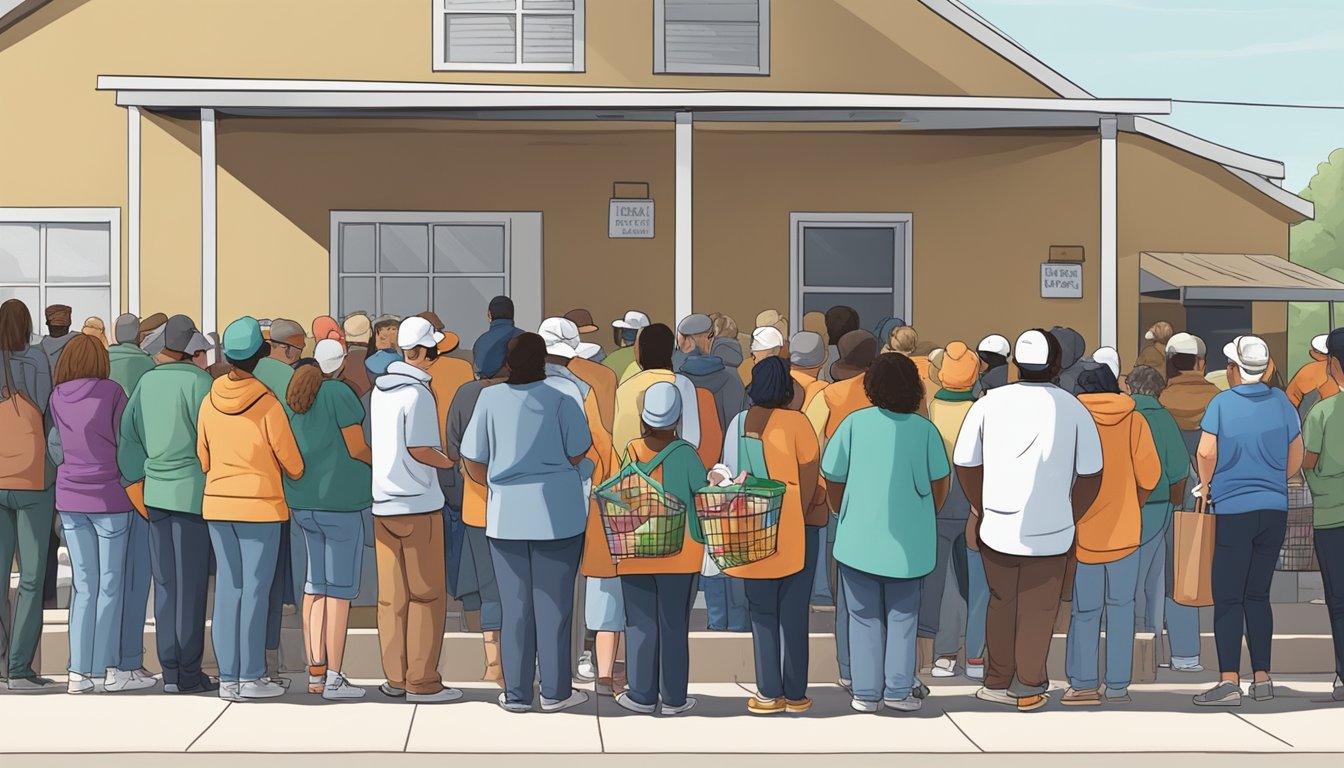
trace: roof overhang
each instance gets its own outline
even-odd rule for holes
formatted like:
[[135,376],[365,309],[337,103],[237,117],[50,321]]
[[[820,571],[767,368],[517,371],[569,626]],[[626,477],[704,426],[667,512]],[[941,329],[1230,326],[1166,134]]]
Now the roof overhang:
[[1344,302],[1344,284],[1305,267],[1274,255],[1171,253],[1146,252],[1141,254],[1140,293],[1151,295],[1171,295],[1185,301],[1211,301]]

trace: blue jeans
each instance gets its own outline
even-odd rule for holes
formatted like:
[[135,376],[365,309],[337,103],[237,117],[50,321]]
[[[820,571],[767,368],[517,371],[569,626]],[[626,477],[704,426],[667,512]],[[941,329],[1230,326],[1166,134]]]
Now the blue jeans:
[[841,563],[842,581],[849,609],[849,634],[854,699],[875,702],[882,699],[903,700],[909,697],[916,680],[916,636],[922,583],[920,579],[901,579],[878,576],[851,568]]
[[217,564],[215,601],[211,637],[222,683],[257,680],[266,676],[267,624],[271,591],[276,578],[283,526],[279,523],[252,523],[209,521],[208,526]]
[[121,623],[124,602],[127,543],[130,521],[128,512],[100,514],[72,513],[62,512],[60,516],[63,534],[69,551],[72,571],[72,594],[69,615],[69,671],[101,678],[109,667],[116,667],[120,660]]
[[1102,613],[1104,608],[1106,627],[1106,662],[1105,671],[1106,695],[1118,697],[1126,692],[1131,682],[1135,616],[1134,597],[1138,583],[1140,556],[1137,551],[1117,561],[1103,564],[1078,563],[1073,588],[1072,615],[1067,641],[1066,670],[1071,686],[1081,690],[1098,689]]
[[120,658],[116,666],[123,670],[135,670],[144,667],[144,638],[149,591],[151,584],[151,556],[149,544],[149,522],[137,513],[130,513],[129,518],[124,584],[125,596],[121,623]]
[[834,635],[835,639],[838,675],[841,680],[848,681],[852,680],[851,658],[850,651],[850,616],[844,583],[844,568],[837,563],[837,582],[836,586],[837,594]]
[[990,593],[980,552],[967,548],[968,597],[965,648],[967,659],[977,659],[983,661],[985,653],[986,620]]
[[656,705],[661,697],[664,706],[679,707],[686,703],[689,673],[689,627],[691,594],[696,574],[658,574],[654,575],[624,575],[620,577],[624,603],[625,620],[627,673],[631,700],[644,705]]
[[494,574],[489,545],[483,528],[464,526],[464,541],[460,556],[459,569],[456,579],[457,587],[464,611],[479,611],[482,631],[495,631],[501,629],[502,615],[499,594],[499,586]]
[[789,576],[773,579],[747,579],[745,585],[751,617],[757,691],[762,698],[774,700],[783,697],[794,702],[806,698],[809,660],[808,629],[810,593],[821,541],[809,527],[806,531],[804,565],[800,571]]
[[292,509],[292,530],[302,535],[303,543],[305,576],[302,588],[303,594],[328,597],[352,601],[359,593],[365,534],[361,512],[341,512]]
[[501,599],[502,616],[501,639],[501,657],[508,703],[529,705],[533,702],[535,673],[540,670],[542,699],[553,701],[565,701],[572,695],[572,634],[575,585],[584,542],[582,535],[568,539],[540,541],[488,539]]
[[1164,621],[1167,548],[1165,532],[1160,532],[1147,542],[1142,544],[1138,552],[1139,566],[1135,603],[1136,630],[1160,636]]
[[834,599],[830,583],[830,561],[828,542],[828,531],[826,526],[806,527],[806,532],[810,539],[815,538],[816,542],[808,541],[817,546],[817,560],[813,571],[812,592],[810,600],[810,605],[833,605]]
[[1163,536],[1165,544],[1164,570],[1165,592],[1164,618],[1173,667],[1180,661],[1189,664],[1197,663],[1201,654],[1200,619],[1199,608],[1178,603],[1171,598],[1174,582],[1174,569],[1172,559],[1174,552],[1174,522],[1166,528]]
[[701,583],[705,598],[708,617],[708,628],[712,631],[746,632],[751,629],[743,580],[720,574],[712,577],[702,577]]

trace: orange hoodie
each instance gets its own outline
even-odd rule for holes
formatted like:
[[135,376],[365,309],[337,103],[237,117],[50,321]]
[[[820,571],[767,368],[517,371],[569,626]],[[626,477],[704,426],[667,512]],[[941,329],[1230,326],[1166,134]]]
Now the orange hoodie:
[[1294,407],[1299,407],[1306,394],[1313,390],[1317,391],[1322,401],[1339,393],[1339,387],[1328,374],[1327,361],[1326,356],[1313,349],[1310,353],[1313,361],[1303,366],[1293,378],[1286,388],[1286,394]]
[[1121,394],[1084,394],[1077,397],[1089,411],[1098,427],[1103,455],[1102,485],[1096,500],[1077,524],[1076,556],[1080,563],[1095,564],[1115,562],[1136,551],[1141,541],[1142,514],[1138,496],[1138,488],[1151,492],[1162,479],[1162,468],[1147,420],[1135,411],[1135,403],[1129,396]]
[[283,407],[279,401],[264,384],[252,377],[237,379],[231,374],[216,379],[199,412],[197,452],[206,480],[203,504],[203,519],[234,522],[273,523],[289,520],[289,509],[285,502],[281,471],[293,480],[303,476],[304,464]]

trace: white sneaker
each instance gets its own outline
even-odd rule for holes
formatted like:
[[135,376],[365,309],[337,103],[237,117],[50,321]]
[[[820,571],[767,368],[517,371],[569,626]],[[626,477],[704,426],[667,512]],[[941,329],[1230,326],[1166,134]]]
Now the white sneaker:
[[138,670],[124,671],[111,667],[107,669],[104,685],[105,690],[109,692],[117,692],[141,690],[153,687],[159,682],[153,677],[146,678],[142,676]]
[[884,699],[883,703],[886,708],[893,709],[902,712],[912,712],[920,710],[922,706],[922,700],[911,695],[902,700]]
[[366,694],[366,689],[352,685],[342,673],[330,670],[326,673],[324,686],[321,694],[323,699],[331,701],[361,700]]
[[1171,659],[1171,669],[1176,672],[1191,673],[1196,673],[1203,672],[1204,668],[1200,662],[1199,657],[1173,657]]
[[697,700],[693,697],[688,696],[685,703],[679,707],[673,707],[663,704],[660,712],[665,716],[673,716],[682,714],[689,711],[697,705]]
[[238,684],[238,695],[245,700],[254,700],[276,698],[284,695],[286,689],[271,680],[263,679],[248,681],[243,681]]
[[877,713],[882,707],[882,701],[866,701],[855,698],[851,700],[851,706],[855,711],[863,713]]
[[291,684],[291,680],[282,676],[269,676],[262,678],[262,681],[278,686],[284,690],[288,690]]
[[70,672],[67,688],[67,693],[74,695],[89,693],[95,691],[95,684],[92,677],[78,673]]
[[597,669],[593,657],[593,652],[584,650],[579,658],[575,678],[577,681],[586,683],[595,681],[597,677]]
[[571,696],[567,699],[559,701],[541,697],[541,711],[550,713],[563,711],[569,709],[579,706],[587,702],[589,698],[588,694],[582,690],[572,689]]
[[514,713],[522,713],[531,711],[531,705],[518,702],[510,702],[507,698],[507,692],[501,692],[498,697],[498,703],[500,707],[509,712]]
[[[654,714],[657,710],[657,703],[647,705],[636,702],[630,696],[628,692],[624,692],[614,698],[617,705],[631,712],[648,715]],[[664,713],[667,713],[667,708],[664,708]]]
[[956,676],[956,660],[948,658],[939,658],[934,663],[931,674],[935,678],[949,678]]
[[977,690],[975,695],[977,699],[993,703],[1011,706],[1017,706],[1017,698],[1010,695],[1007,690],[996,690],[982,687]]
[[408,702],[416,704],[432,704],[447,703],[459,700],[463,697],[463,691],[449,687],[445,687],[433,694],[417,694],[408,692],[406,698]]
[[221,682],[219,685],[218,694],[220,699],[229,702],[242,702],[244,700],[239,691],[240,684],[236,682]]

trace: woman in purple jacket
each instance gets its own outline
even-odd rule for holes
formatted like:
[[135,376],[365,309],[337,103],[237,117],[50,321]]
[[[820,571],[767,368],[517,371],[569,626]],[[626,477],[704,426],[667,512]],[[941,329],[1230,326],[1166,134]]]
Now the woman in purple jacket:
[[120,419],[129,399],[119,384],[109,379],[109,353],[92,337],[78,334],[67,344],[57,364],[49,411],[53,424],[49,439],[49,452],[57,468],[55,499],[71,561],[73,588],[69,618],[69,694],[93,692],[96,678],[105,676],[105,690],[113,692],[151,687],[157,681],[136,670],[118,670],[128,538],[132,505],[124,489],[116,458]]

